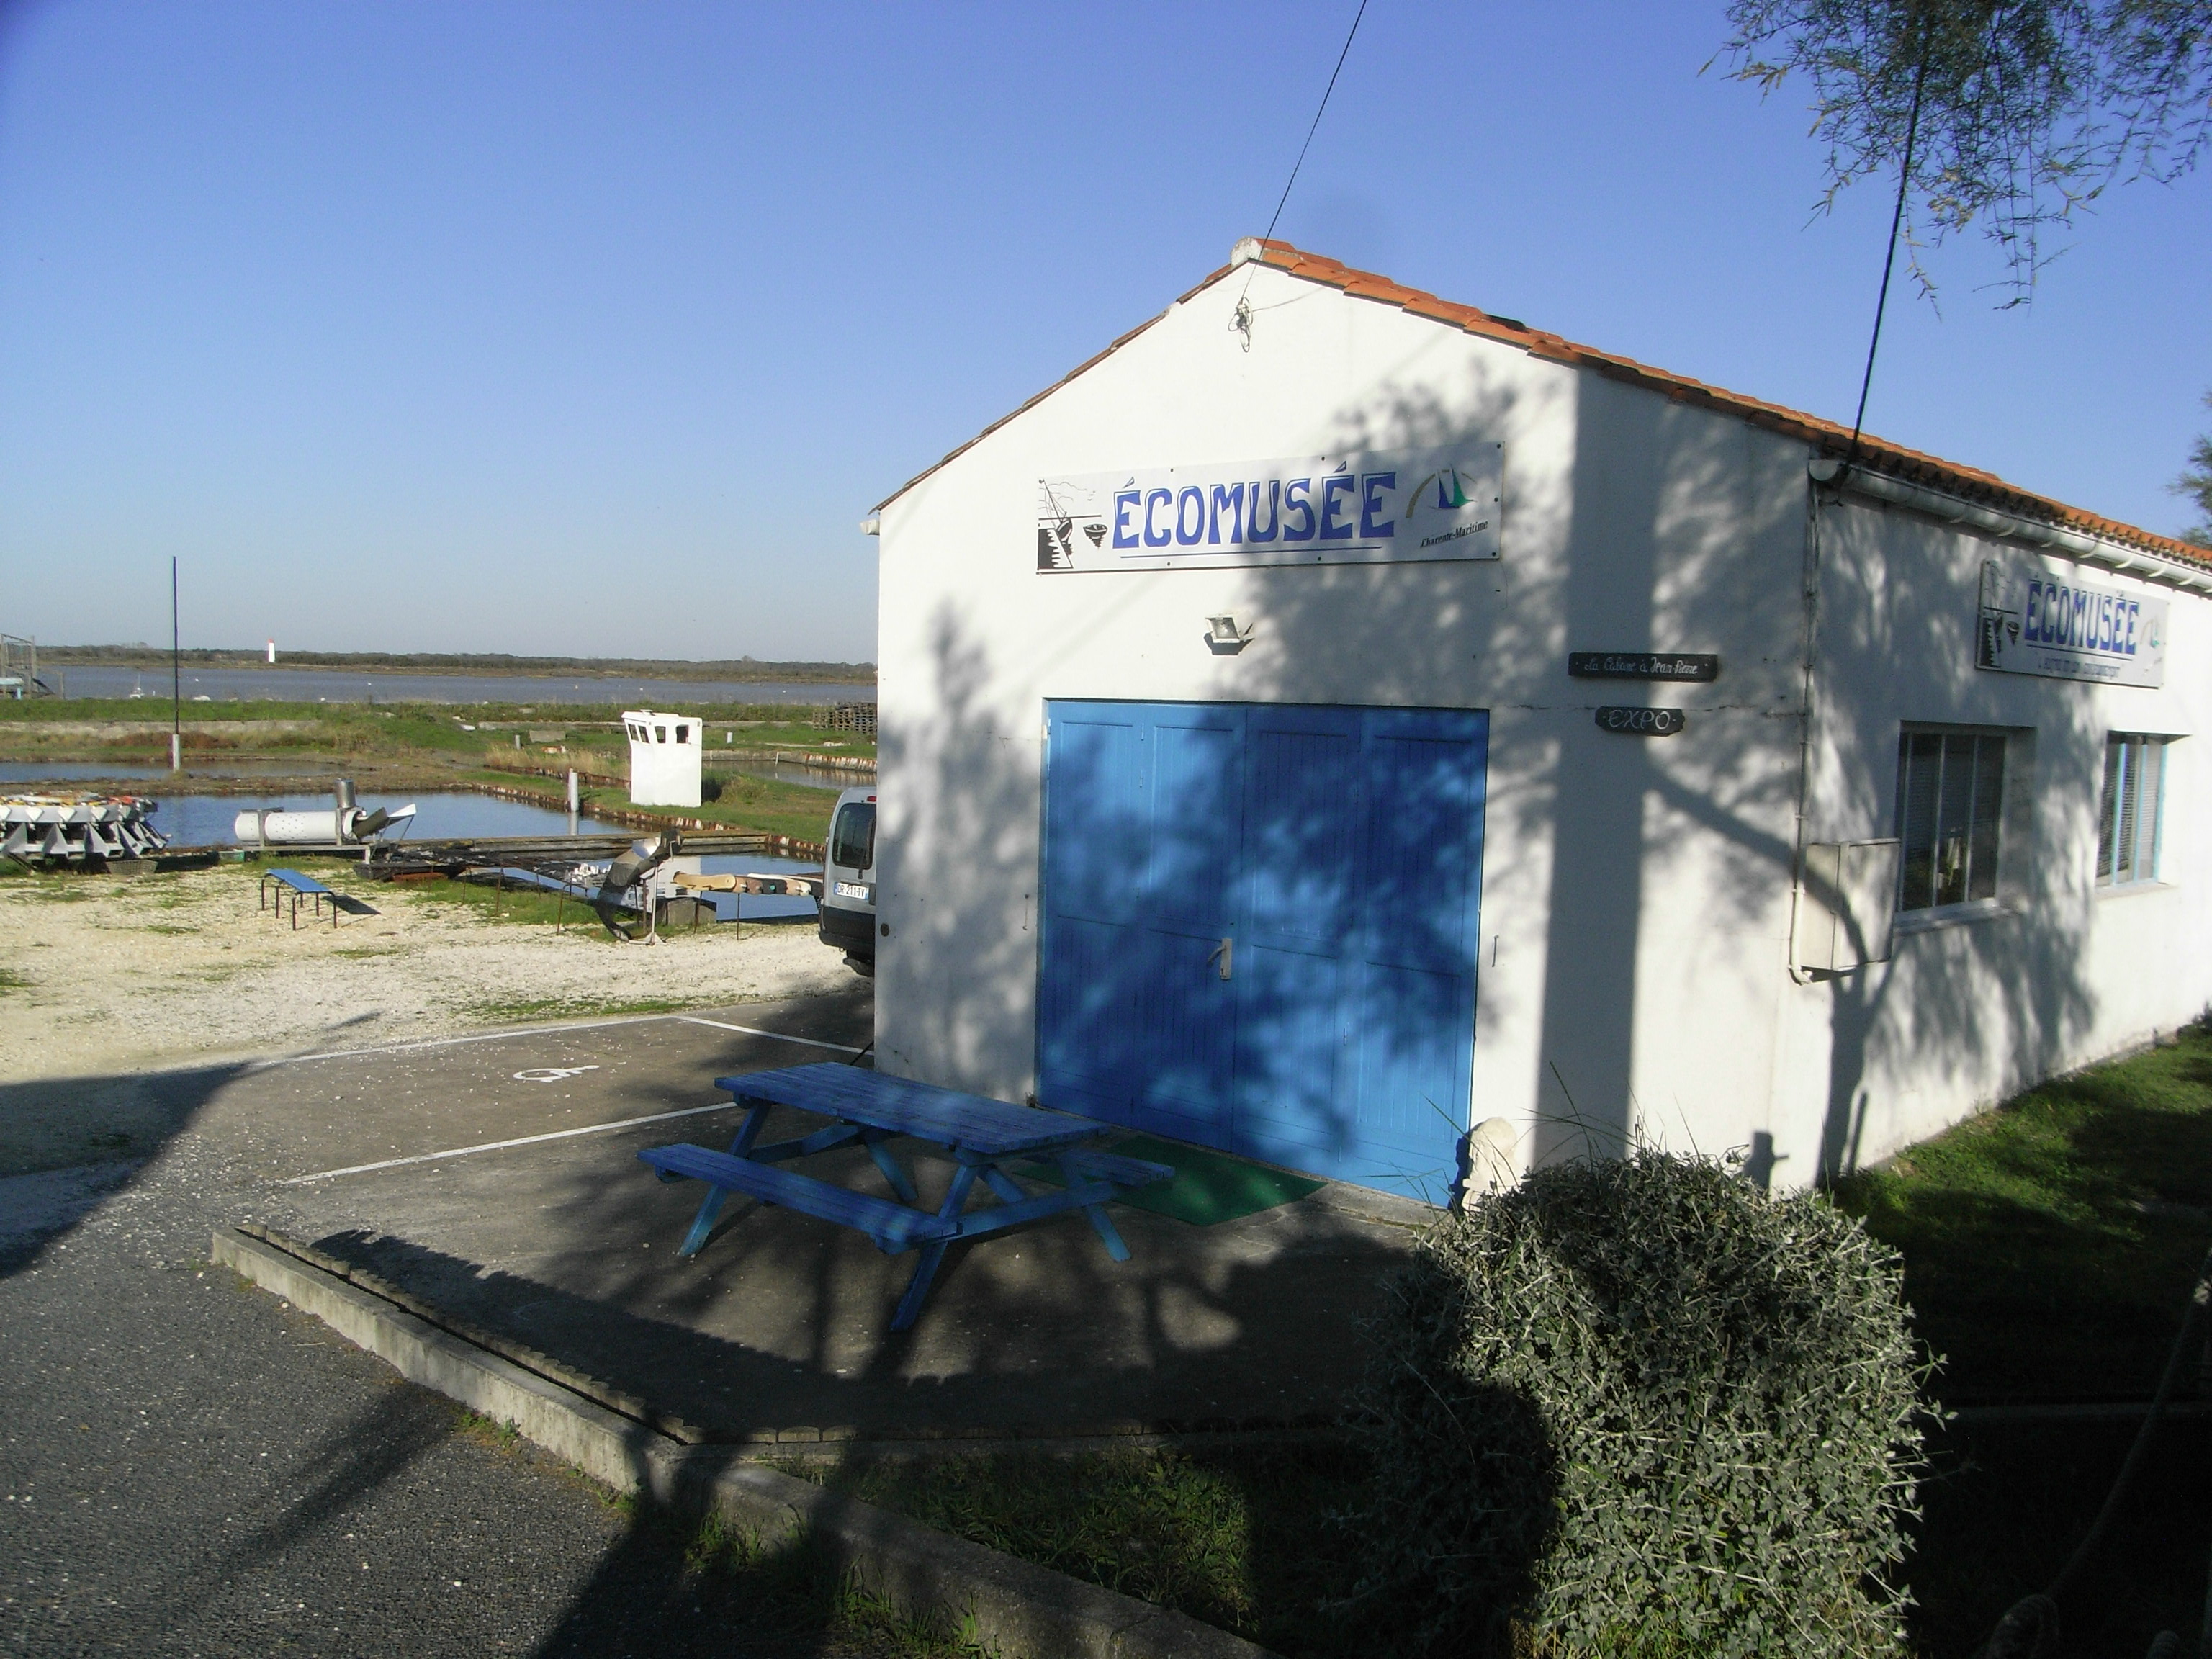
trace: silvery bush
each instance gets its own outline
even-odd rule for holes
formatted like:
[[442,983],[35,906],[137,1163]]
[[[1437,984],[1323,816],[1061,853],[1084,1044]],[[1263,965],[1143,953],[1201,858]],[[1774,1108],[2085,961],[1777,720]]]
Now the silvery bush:
[[1349,1611],[1394,1645],[1418,1652],[1833,1655],[1899,1648],[1907,1599],[1899,1576],[1922,1450],[1921,1366],[1911,1337],[1896,1257],[1819,1196],[1768,1197],[1715,1160],[1643,1151],[1626,1159],[1554,1165],[1438,1222],[1388,1285],[1362,1416],[1374,1471],[1369,1504],[1351,1520],[1368,1552],[1368,1570]]

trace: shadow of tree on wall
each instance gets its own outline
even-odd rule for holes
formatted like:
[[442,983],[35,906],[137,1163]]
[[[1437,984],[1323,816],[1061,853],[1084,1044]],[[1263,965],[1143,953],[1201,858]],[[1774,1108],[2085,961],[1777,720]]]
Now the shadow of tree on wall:
[[[1522,753],[1503,722],[1492,732],[1484,932],[1513,939],[1510,896],[1548,891],[1534,1158],[1617,1150],[1632,1139],[1693,1147],[1709,1109],[1695,1092],[1650,1099],[1654,1028],[1714,1018],[1705,1004],[1761,1013],[1768,1030],[1711,1024],[1700,1043],[1723,1091],[1769,1108],[1728,1134],[1734,1146],[1780,1130],[1808,1155],[1807,1120],[1818,1121],[1818,1167],[1782,1172],[1793,1184],[1848,1171],[1864,1152],[1870,1103],[1887,1134],[1932,1126],[1909,1091],[1948,1086],[1948,1097],[1990,1101],[2079,1058],[2099,1012],[2084,960],[2094,908],[2087,884],[2103,734],[2087,686],[1978,672],[1972,650],[1980,557],[2005,551],[1894,512],[1824,504],[1815,569],[1806,568],[1806,483],[1797,455],[1745,428],[1587,374],[1575,390],[1573,462],[1565,499],[1509,505],[1509,550],[1540,547],[1553,557],[1524,587],[1500,585],[1510,617],[1456,615],[1450,567],[1393,567],[1395,598],[1367,592],[1351,634],[1319,573],[1280,573],[1258,606],[1292,662],[1325,661],[1331,648],[1395,643],[1413,687],[1449,684],[1452,648],[1484,654],[1536,705]],[[2032,729],[2032,764],[2009,779],[2003,915],[1900,939],[1895,962],[1795,986],[1788,977],[1789,896],[1796,869],[1808,647],[1815,653],[1814,758],[1802,840],[1875,838],[1893,834],[1900,720]],[[1706,649],[1740,635],[1713,685],[1577,683],[1564,674],[1568,649]],[[1455,428],[1428,395],[1386,396],[1338,421],[1344,442],[1384,449],[1447,441]],[[1690,710],[1685,738],[1639,743],[1595,731],[1589,710],[1603,701],[1668,702]],[[1826,1000],[1828,1066],[1820,1098],[1795,1097],[1804,1067],[1766,1045],[1791,1039],[1796,1003]],[[1515,407],[1475,390],[1463,400],[1462,435],[1510,428]],[[1816,574],[1823,585],[1809,639],[1802,584]],[[1485,994],[1485,1025],[1519,1013]],[[1758,1051],[1729,1074],[1733,1049]]]
[[[1877,1152],[1936,1126],[1913,1113],[1911,1096],[1929,1079],[1987,1104],[2087,1057],[2080,1049],[2101,1013],[2084,961],[2097,917],[2090,878],[2105,731],[2088,685],[1979,671],[1972,665],[1980,558],[2027,554],[1823,489],[1814,512],[1823,591],[1818,627],[1821,671],[1812,720],[1832,755],[1829,769],[1811,778],[1815,823],[1856,826],[1845,837],[1895,834],[1900,720],[2026,732],[2008,747],[1998,911],[1962,924],[1898,934],[1890,963],[1820,979],[1829,998],[1830,1063],[1820,1133],[1820,1179],[1831,1182],[1860,1166],[1870,1118],[1894,1114]],[[1918,698],[1898,696],[1898,676],[1926,665],[1934,671]],[[1916,545],[1919,556],[1890,556],[1882,538]]]
[[[1033,988],[1037,969],[1037,819],[1035,781],[1042,707],[1026,728],[1018,728],[988,700],[993,665],[988,646],[948,611],[931,623],[931,696],[937,714],[926,726],[891,714],[879,720],[880,822],[878,886],[901,894],[899,930],[878,941],[877,985],[879,1034],[886,1000],[954,1006],[954,1018],[902,1021],[894,1042],[878,1048],[878,1065],[897,1074],[927,1079],[976,1076],[988,1054],[1030,1051],[1034,1040]],[[939,816],[924,819],[911,805],[925,777]],[[1018,1078],[1006,1077],[989,1092],[1019,1098]],[[908,872],[928,869],[927,880]]]

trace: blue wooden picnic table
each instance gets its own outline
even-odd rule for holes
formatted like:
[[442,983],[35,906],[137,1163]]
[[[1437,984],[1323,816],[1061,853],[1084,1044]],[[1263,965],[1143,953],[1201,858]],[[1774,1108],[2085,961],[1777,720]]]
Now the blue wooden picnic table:
[[257,908],[265,908],[269,905],[271,884],[276,885],[276,909],[281,915],[288,895],[290,898],[292,927],[297,930],[299,902],[301,897],[313,898],[315,915],[319,915],[324,898],[330,899],[334,928],[337,925],[339,907],[336,892],[323,884],[295,870],[285,867],[273,867],[262,873],[260,886],[261,901]]
[[[637,1155],[666,1181],[698,1178],[708,1190],[680,1253],[691,1257],[704,1247],[728,1192],[734,1191],[862,1231],[888,1255],[917,1250],[916,1267],[890,1323],[894,1332],[913,1326],[946,1250],[952,1243],[1036,1224],[1080,1207],[1114,1261],[1127,1261],[1130,1252],[1103,1207],[1123,1191],[1174,1178],[1170,1166],[1114,1156],[1084,1145],[1109,1131],[1105,1123],[1048,1109],[1016,1105],[835,1063],[822,1063],[714,1079],[748,1110],[726,1154],[689,1144],[647,1149]],[[887,1200],[779,1166],[801,1158],[855,1143],[866,1150],[896,1199]],[[956,1164],[947,1194],[935,1210],[926,1208],[891,1143],[904,1139],[936,1150]],[[781,1105],[828,1117],[829,1126],[808,1134],[764,1145],[758,1140],[771,1108]],[[1048,1159],[1058,1166],[1063,1184],[1030,1191],[1007,1165]],[[972,1211],[966,1206],[979,1182],[991,1201]]]

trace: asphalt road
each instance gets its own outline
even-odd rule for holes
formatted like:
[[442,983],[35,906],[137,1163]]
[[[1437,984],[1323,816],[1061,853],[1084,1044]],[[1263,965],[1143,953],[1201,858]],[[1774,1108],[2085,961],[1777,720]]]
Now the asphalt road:
[[[252,1185],[220,1145],[185,1127],[130,1180],[64,1230],[0,1240],[0,1655],[256,1655],[293,1650],[337,1655],[629,1654],[848,1655],[899,1651],[896,1643],[837,1624],[824,1589],[800,1574],[691,1568],[684,1536],[410,1384],[326,1328],[205,1261],[210,1231]],[[12,1182],[18,1214],[37,1213],[36,1193]]]

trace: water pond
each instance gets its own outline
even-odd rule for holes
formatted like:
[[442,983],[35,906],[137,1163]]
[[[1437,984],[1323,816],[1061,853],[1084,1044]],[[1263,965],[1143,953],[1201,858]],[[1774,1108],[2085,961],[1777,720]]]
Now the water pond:
[[[397,807],[413,800],[419,811],[404,838],[416,840],[477,837],[558,836],[570,833],[571,822],[565,811],[465,792],[431,793],[404,797],[364,792],[358,800],[362,808]],[[213,795],[164,791],[148,792],[157,803],[153,822],[174,845],[203,846],[234,843],[234,822],[239,813],[257,810],[328,811],[334,802],[328,793]],[[575,832],[592,835],[633,834],[622,826],[584,817],[575,821]]]
[[793,762],[726,762],[716,764],[710,760],[706,769],[710,772],[734,773],[832,791],[862,786],[872,786],[874,781],[872,774],[854,772]]
[[[874,684],[784,683],[410,673],[380,674],[356,670],[263,668],[185,668],[179,688],[187,705],[198,696],[215,701],[267,699],[297,702],[588,703],[680,708],[697,704],[763,703],[817,704],[875,701]],[[40,674],[50,685],[66,686],[66,697],[114,699],[141,696],[149,707],[167,712],[172,687],[168,673],[115,666],[49,665]]]

